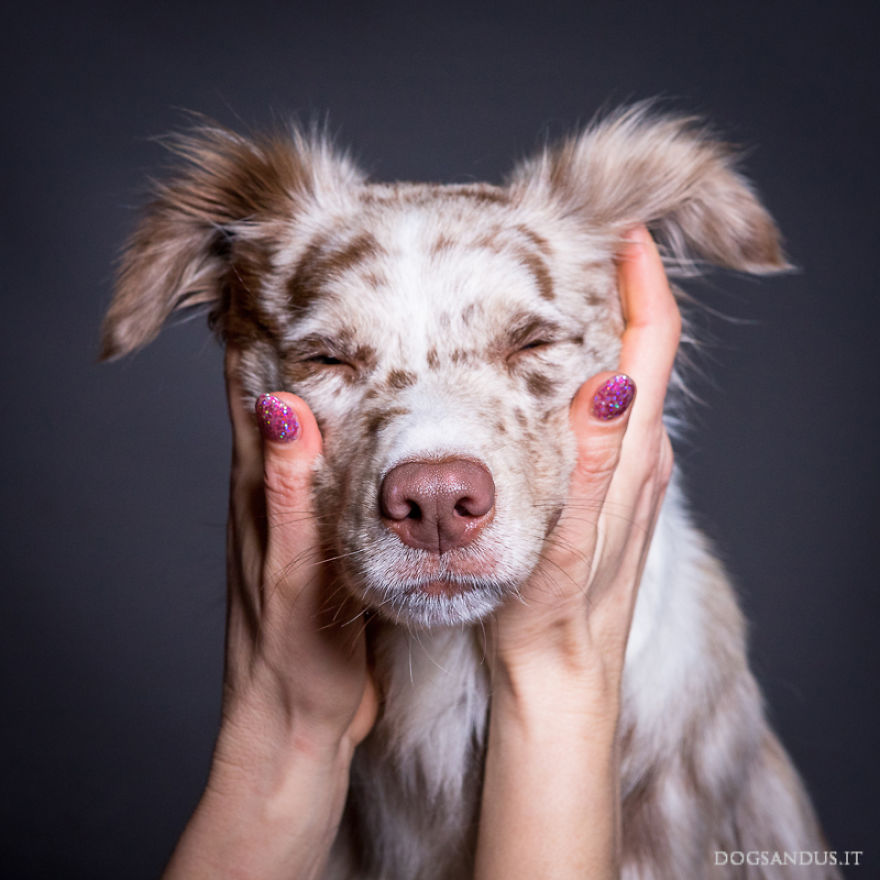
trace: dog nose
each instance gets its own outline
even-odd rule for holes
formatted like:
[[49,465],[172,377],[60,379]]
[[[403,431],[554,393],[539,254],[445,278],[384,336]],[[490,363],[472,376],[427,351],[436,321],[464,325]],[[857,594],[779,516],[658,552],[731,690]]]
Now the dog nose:
[[410,547],[442,553],[471,543],[491,519],[494,510],[495,486],[491,474],[485,466],[475,461],[460,459],[439,461],[410,461],[398,465],[386,474],[380,487],[380,511],[386,526],[397,534],[403,542]]

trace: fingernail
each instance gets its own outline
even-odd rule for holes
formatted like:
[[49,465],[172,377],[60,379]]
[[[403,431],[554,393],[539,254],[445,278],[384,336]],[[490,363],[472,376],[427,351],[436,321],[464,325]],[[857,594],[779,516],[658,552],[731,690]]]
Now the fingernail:
[[265,438],[272,441],[285,443],[295,441],[300,433],[300,424],[293,409],[272,394],[263,394],[257,400],[255,409],[260,430]]
[[608,421],[622,416],[631,404],[635,394],[635,384],[626,374],[618,374],[607,381],[600,387],[594,396],[592,403],[592,412],[595,417],[601,420]]

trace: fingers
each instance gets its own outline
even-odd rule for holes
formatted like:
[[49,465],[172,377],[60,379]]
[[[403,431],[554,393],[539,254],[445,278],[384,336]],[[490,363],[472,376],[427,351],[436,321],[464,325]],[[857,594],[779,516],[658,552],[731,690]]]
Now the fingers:
[[597,482],[596,478],[603,476],[610,477],[617,465],[622,441],[629,419],[629,412],[636,393],[636,386],[630,377],[622,373],[605,373],[598,374],[583,384],[575,396],[570,409],[570,421],[578,443],[578,464],[574,476],[573,488],[579,489],[582,495],[590,492],[590,485]]
[[260,396],[256,405],[257,424],[263,436],[263,476],[268,530],[265,570],[275,581],[288,581],[296,570],[309,563],[305,556],[314,555],[318,546],[318,533],[312,498],[312,484],[315,461],[323,446],[316,420],[304,400],[292,394],[279,392]]
[[[636,520],[653,519],[657,491],[645,491],[646,484],[665,487],[671,467],[671,455],[662,420],[666,391],[680,335],[681,321],[679,310],[669,287],[659,254],[647,228],[634,228],[619,259],[619,286],[625,322],[619,376],[628,377],[628,384],[613,374],[603,373],[585,382],[573,400],[569,416],[578,444],[578,456],[570,487],[568,508],[595,511],[595,519],[604,510],[603,538],[623,544],[630,525]],[[597,404],[597,394],[612,397]],[[581,532],[586,518],[580,514]],[[637,387],[639,399],[632,405]],[[582,545],[585,538],[582,533],[577,542]]]
[[583,560],[591,559],[594,548],[595,526],[619,462],[623,438],[626,432],[632,403],[636,393],[635,385],[627,375],[606,372],[596,375],[582,385],[570,406],[569,418],[577,443],[577,460],[570,484],[568,500],[555,531],[557,538],[553,561],[564,568],[569,568],[578,556]]
[[255,412],[245,405],[245,397],[239,376],[240,354],[230,346],[226,356],[226,374],[229,410],[233,429],[232,523],[236,546],[234,552],[250,561],[248,580],[257,585],[260,579],[253,565],[262,560],[262,571],[276,581],[290,575],[295,567],[293,563],[316,548],[317,540],[311,490],[312,475],[316,457],[321,453],[322,441],[314,416],[304,400],[294,395],[282,392],[264,395],[258,399]]
[[[619,261],[619,281],[621,301],[626,322],[620,361],[621,375],[629,378],[628,384],[620,380],[606,387],[615,374],[602,373],[585,383],[576,395],[571,406],[570,419],[578,441],[578,465],[571,487],[582,496],[604,496],[611,474],[617,466],[625,433],[644,436],[646,427],[660,427],[667,386],[680,336],[681,320],[677,305],[669,287],[657,248],[645,227],[638,227],[631,232]],[[638,387],[638,400],[630,416],[628,409],[635,396]],[[605,397],[597,407],[596,396],[601,388]],[[607,478],[604,484],[595,478],[604,474]]]
[[639,389],[639,398],[633,409],[622,445],[618,465],[606,495],[604,533],[609,544],[629,545],[634,566],[641,570],[672,467],[672,450],[662,419],[667,389],[681,333],[681,315],[667,280],[659,253],[647,229],[640,226],[631,232],[619,260],[619,284],[622,307],[626,322],[620,361],[621,369],[633,377]]
[[658,250],[646,228],[642,226],[632,230],[618,261],[619,287],[623,312],[626,323],[620,361],[621,371],[632,377],[639,389],[639,403],[632,416],[633,428],[638,431],[645,426],[658,423],[662,416],[666,391],[681,333],[681,315],[669,286]]

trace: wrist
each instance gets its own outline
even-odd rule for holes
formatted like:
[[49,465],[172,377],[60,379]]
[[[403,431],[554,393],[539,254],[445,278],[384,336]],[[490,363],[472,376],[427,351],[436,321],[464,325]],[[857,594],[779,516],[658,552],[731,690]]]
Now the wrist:
[[[620,824],[618,725],[621,692],[616,680],[592,654],[586,663],[574,663],[572,655],[552,651],[540,654],[517,652],[512,662],[496,663],[494,672],[476,875],[481,878],[518,876],[615,877]],[[534,843],[534,820],[540,816],[542,830],[539,848]]]
[[264,740],[243,746],[238,742],[233,744],[221,733],[213,759],[204,798],[219,810],[234,809],[239,824],[265,828],[277,825],[280,830],[301,818],[303,809],[309,811],[314,818],[334,827],[343,806],[348,787],[351,753],[344,742],[316,746],[312,741],[294,737],[286,742]]
[[165,880],[210,878],[220,876],[252,876],[270,880],[311,880],[322,876],[327,857],[336,834],[346,799],[353,746],[344,738],[325,737],[294,727],[283,731],[271,724],[260,726],[254,717],[233,716],[224,716],[205,790],[164,875]]
[[560,692],[577,692],[590,695],[598,699],[619,699],[626,645],[626,638],[617,638],[605,626],[598,632],[586,612],[542,627],[530,627],[527,631],[507,632],[496,625],[490,650],[494,678],[509,688],[532,690],[551,687]]
[[294,762],[301,766],[346,775],[356,745],[341,725],[327,723],[302,709],[288,705],[252,691],[247,694],[228,695],[224,701],[223,716],[214,751],[213,765],[221,775],[240,772],[256,779],[263,777],[274,779],[284,778],[287,765]]
[[498,704],[518,722],[532,727],[543,725],[571,724],[583,729],[612,736],[616,731],[621,701],[622,651],[603,650],[589,632],[585,621],[562,632],[560,627],[549,638],[519,641],[509,650],[495,649],[492,666],[493,705]]
[[619,682],[602,669],[593,667],[574,670],[570,665],[530,664],[498,667],[493,678],[492,711],[495,716],[502,712],[506,720],[532,735],[576,732],[591,739],[612,740],[617,731],[621,700]]

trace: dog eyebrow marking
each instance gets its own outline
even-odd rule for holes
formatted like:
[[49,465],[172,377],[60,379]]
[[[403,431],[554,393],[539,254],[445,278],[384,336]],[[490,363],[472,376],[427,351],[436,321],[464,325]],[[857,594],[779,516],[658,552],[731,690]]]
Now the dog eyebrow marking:
[[370,257],[385,256],[386,252],[372,233],[368,232],[362,232],[356,236],[346,245],[342,248],[327,254],[322,268],[330,274],[336,276],[340,275],[363,262]]
[[297,307],[303,309],[307,308],[320,292],[320,259],[322,252],[323,241],[319,239],[310,243],[306,248],[297,265],[295,272],[286,285],[291,302]]
[[540,297],[551,302],[555,297],[554,287],[551,274],[544,259],[538,254],[523,247],[518,254],[520,260],[533,276],[537,285]]
[[548,256],[553,252],[548,240],[524,224],[518,224],[515,228],[518,232],[528,239],[541,254]]
[[541,297],[549,301],[555,299],[555,294],[552,275],[544,258],[552,255],[553,251],[547,239],[523,223],[519,223],[514,228],[516,233],[528,240],[529,246],[521,246],[518,250],[519,259],[534,276]]
[[299,308],[307,308],[321,292],[323,284],[332,278],[336,278],[366,262],[370,258],[385,256],[386,251],[371,232],[361,232],[342,246],[332,249],[327,249],[328,236],[319,236],[306,247],[293,275],[287,283],[287,289],[292,302]]

